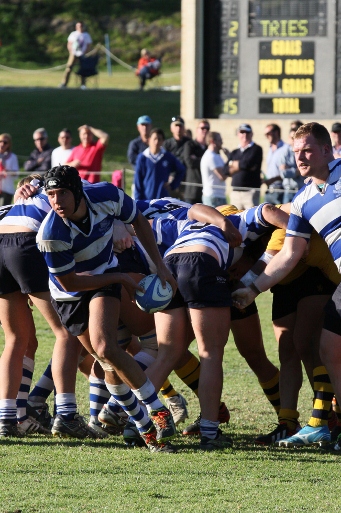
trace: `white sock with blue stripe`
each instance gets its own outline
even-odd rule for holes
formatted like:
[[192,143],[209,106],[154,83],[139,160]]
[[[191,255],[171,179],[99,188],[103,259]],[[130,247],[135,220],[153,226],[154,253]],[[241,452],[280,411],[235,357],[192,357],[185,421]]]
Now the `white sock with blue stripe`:
[[108,400],[111,396],[106,386],[104,379],[98,378],[90,375],[89,380],[89,390],[90,412],[90,420],[94,422],[98,422],[98,416],[104,404],[106,404]]
[[0,399],[0,419],[5,420],[9,420],[16,424],[17,421],[17,411],[16,400],[14,399]]
[[116,401],[133,421],[140,432],[146,432],[154,425],[150,419],[147,414],[138,402],[137,398],[132,391],[127,385],[123,383],[119,385],[114,385],[106,383],[108,389]]
[[165,407],[159,399],[155,390],[155,388],[151,381],[147,378],[146,382],[137,390],[132,390],[136,397],[144,403],[149,413],[153,411]]
[[77,412],[76,397],[74,393],[59,393],[61,394],[56,394],[55,398],[56,402],[56,415],[62,415],[67,420],[73,420],[75,412],[76,414]]
[[23,370],[21,382],[16,400],[17,410],[17,420],[21,422],[27,418],[26,408],[30,389],[31,385],[34,368],[34,360],[24,355],[23,362]]
[[202,437],[206,437],[210,439],[215,439],[217,435],[218,431],[219,421],[212,421],[205,419],[201,418],[200,423],[200,432]]

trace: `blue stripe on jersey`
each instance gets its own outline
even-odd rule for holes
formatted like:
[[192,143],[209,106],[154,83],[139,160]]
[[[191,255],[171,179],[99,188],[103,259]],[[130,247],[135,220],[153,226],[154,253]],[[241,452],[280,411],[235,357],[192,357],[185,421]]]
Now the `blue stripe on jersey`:
[[266,222],[263,216],[262,212],[263,206],[267,203],[263,203],[258,206],[248,209],[236,214],[232,214],[228,216],[229,219],[242,235],[242,242],[241,247],[244,248],[264,234],[268,232],[272,225]]
[[106,182],[93,185],[84,185],[85,198],[88,204],[91,226],[89,234],[85,234],[74,224],[68,220],[64,220],[52,210],[42,224],[37,236],[38,247],[43,253],[50,271],[50,287],[52,296],[57,300],[78,299],[86,292],[65,292],[58,282],[56,278],[72,272],[88,274],[103,274],[106,270],[117,266],[117,259],[114,255],[112,239],[113,235],[113,224],[115,217],[127,223],[133,222],[139,213],[135,202],[120,189]]
[[174,198],[168,197],[166,198],[157,199],[149,200],[137,200],[137,205],[139,209],[147,219],[154,219],[155,217],[170,218],[181,220],[187,219],[187,213],[189,209],[193,205]]
[[39,229],[41,224],[51,209],[47,195],[42,192],[41,188],[36,195],[24,200],[20,198],[12,207],[4,218],[0,221],[0,225],[23,226],[37,232]]
[[308,242],[313,229],[313,227],[326,242],[340,273],[341,270],[341,158],[333,161],[329,164],[330,174],[322,191],[317,186],[311,179],[305,187],[300,190],[295,197],[291,207],[291,212],[287,229],[286,236],[297,236],[305,238]]

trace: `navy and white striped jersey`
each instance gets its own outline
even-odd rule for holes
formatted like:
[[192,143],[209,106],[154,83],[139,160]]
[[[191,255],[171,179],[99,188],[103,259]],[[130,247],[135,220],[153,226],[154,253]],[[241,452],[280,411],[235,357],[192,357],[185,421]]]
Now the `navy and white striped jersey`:
[[0,225],[15,226],[23,226],[37,232],[46,216],[51,210],[47,195],[46,195],[41,188],[36,195],[26,199],[18,199],[14,205],[9,210],[7,214],[0,220]]
[[165,198],[149,200],[137,200],[137,204],[138,208],[147,219],[154,219],[155,217],[168,218],[172,218],[178,220],[187,219],[187,213],[192,205],[177,199],[169,197],[165,197]]
[[328,246],[339,272],[341,272],[341,159],[336,159],[329,164],[330,174],[326,182],[321,189],[310,179],[306,184],[296,195],[292,203],[290,216],[286,233],[287,237],[297,236],[309,240],[313,229],[315,229],[326,242]]
[[266,222],[262,214],[263,204],[229,216],[229,218],[235,227],[240,231],[243,241],[239,248],[232,249],[227,242],[221,230],[217,227],[211,224],[205,224],[192,221],[180,221],[176,222],[170,219],[155,219],[153,223],[153,228],[157,242],[162,247],[166,247],[165,256],[173,249],[180,247],[184,247],[199,244],[209,247],[215,251],[218,257],[219,264],[223,269],[227,269],[230,265],[238,260],[242,253],[243,249],[271,229],[273,226]]
[[89,234],[83,233],[80,228],[67,219],[63,219],[52,210],[47,216],[41,226],[37,235],[37,242],[39,250],[43,253],[50,272],[50,289],[52,297],[57,301],[70,300],[78,300],[85,292],[65,292],[55,277],[65,275],[74,271],[78,274],[94,275],[103,274],[106,270],[117,266],[117,259],[113,251],[113,224],[115,217],[126,223],[132,223],[138,215],[138,210],[135,202],[120,189],[106,182],[96,184],[83,185],[84,195],[88,205],[91,226]]

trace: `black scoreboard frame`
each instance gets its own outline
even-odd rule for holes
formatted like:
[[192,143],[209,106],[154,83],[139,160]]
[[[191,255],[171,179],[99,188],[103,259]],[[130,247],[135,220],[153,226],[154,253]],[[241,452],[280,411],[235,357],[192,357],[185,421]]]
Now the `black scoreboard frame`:
[[202,111],[205,118],[242,118],[246,119],[280,117],[333,118],[341,115],[341,0],[203,0]]

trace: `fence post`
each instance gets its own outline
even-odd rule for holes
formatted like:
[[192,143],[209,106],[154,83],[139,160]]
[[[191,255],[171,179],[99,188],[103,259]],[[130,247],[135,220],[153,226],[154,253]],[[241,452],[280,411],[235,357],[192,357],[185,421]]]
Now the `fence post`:
[[[112,75],[111,60],[110,56],[107,52],[106,54],[107,68],[108,75]],[[104,35],[105,42],[105,46],[108,52],[110,52],[110,48],[109,35],[107,34]]]

